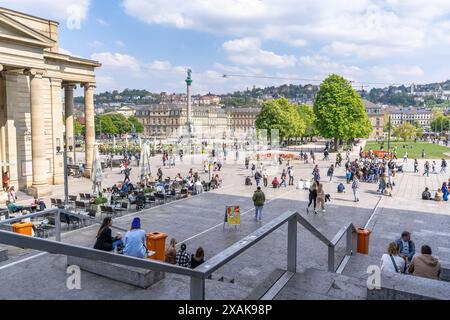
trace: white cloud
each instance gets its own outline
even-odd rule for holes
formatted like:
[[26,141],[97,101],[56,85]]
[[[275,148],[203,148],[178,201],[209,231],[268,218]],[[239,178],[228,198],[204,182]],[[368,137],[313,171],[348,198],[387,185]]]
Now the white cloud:
[[[147,23],[164,25],[178,28],[198,30],[240,38],[255,38],[280,41],[298,47],[321,43],[323,47],[332,43],[353,45],[371,49],[374,58],[382,56],[382,51],[386,49],[388,53],[402,54],[406,52],[442,45],[441,35],[450,34],[450,25],[442,25],[450,13],[450,0],[353,0],[349,6],[338,0],[263,0],[222,0],[218,6],[214,1],[194,0],[189,1],[181,0],[123,0],[122,4],[127,14]],[[345,55],[358,55],[360,50],[344,50]],[[450,36],[443,39],[450,45]]]
[[90,42],[89,41],[88,46],[93,48],[95,49],[98,49],[104,46],[104,43],[98,40],[95,40]]
[[0,3],[1,6],[29,14],[36,15],[43,18],[59,20],[64,19],[64,20],[70,18],[74,13],[74,9],[78,13],[81,20],[85,20],[87,17],[91,0],[79,0],[75,2],[72,0],[57,0],[59,1],[51,0],[2,0]]
[[141,67],[137,59],[129,55],[117,53],[105,52],[100,53],[96,53],[92,54],[91,59],[101,62],[103,68],[113,69],[117,70],[130,71],[130,73],[137,74],[141,71]]
[[259,39],[255,38],[244,38],[235,40],[227,41],[221,46],[228,55],[228,59],[233,62],[241,65],[260,66],[264,66],[280,68],[294,67],[298,60],[292,55],[279,55],[272,52],[261,49],[261,43]]
[[120,40],[116,40],[115,42],[116,46],[120,47],[122,48],[126,46],[125,43]]
[[97,18],[96,21],[96,22],[102,26],[107,27],[111,26],[110,25],[110,23],[105,20],[101,18]]

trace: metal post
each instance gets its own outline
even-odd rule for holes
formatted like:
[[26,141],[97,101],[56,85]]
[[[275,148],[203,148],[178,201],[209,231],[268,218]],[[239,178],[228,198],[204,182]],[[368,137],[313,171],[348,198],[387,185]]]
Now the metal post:
[[351,226],[347,229],[346,234],[346,255],[351,256],[353,252],[353,241],[352,228]]
[[205,300],[205,279],[193,277],[191,277],[190,284],[190,300]]
[[329,245],[331,246],[328,246],[328,271],[332,273],[335,273],[335,248],[333,245]]
[[66,210],[69,206],[68,183],[68,178],[67,165],[68,167],[67,158],[67,146],[65,146],[64,149],[64,155],[63,153],[64,161],[64,202],[65,208]]
[[391,132],[391,117],[389,114],[388,129],[388,153],[390,153],[390,148]]
[[60,210],[57,210],[55,214],[55,239],[57,242],[61,242],[61,231]]
[[296,273],[297,269],[297,218],[296,216],[288,221],[288,238],[287,259],[287,271],[294,273]]

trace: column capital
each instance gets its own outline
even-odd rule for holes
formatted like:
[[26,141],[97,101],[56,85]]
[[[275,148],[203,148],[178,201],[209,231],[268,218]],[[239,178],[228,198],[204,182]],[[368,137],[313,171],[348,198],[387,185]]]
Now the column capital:
[[96,88],[96,83],[82,83],[81,86],[82,88],[87,89],[92,89]]
[[65,89],[75,90],[78,87],[75,84],[71,83],[63,83],[62,86]]
[[42,69],[41,69],[29,68],[31,69],[26,69],[24,70],[24,74],[27,75],[34,77],[41,78],[45,75],[46,75],[46,71]]

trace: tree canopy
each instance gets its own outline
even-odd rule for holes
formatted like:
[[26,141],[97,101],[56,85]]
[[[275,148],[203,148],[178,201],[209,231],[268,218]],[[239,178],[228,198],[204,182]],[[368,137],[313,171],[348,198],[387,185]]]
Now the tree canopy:
[[144,131],[144,127],[135,116],[130,117],[127,119],[124,115],[118,114],[106,114],[102,115],[96,115],[95,120],[96,134],[120,134],[137,133],[141,133]]
[[303,134],[304,137],[313,137],[317,135],[318,133],[315,126],[316,117],[313,109],[309,106],[305,104],[300,104],[296,106],[297,111],[301,119],[304,121],[305,125],[305,130]]
[[350,140],[354,138],[361,138],[368,137],[372,130],[372,126],[369,120],[362,100],[358,93],[354,90],[349,82],[339,75],[332,74],[322,83],[314,104],[314,112],[316,116],[315,124],[318,131],[323,138],[334,138],[337,146],[338,139],[345,140]]
[[405,122],[394,129],[394,135],[397,137],[401,138],[405,141],[416,137],[417,131],[417,129],[413,124]]
[[449,131],[450,129],[450,116],[446,116],[442,114],[440,114],[433,119],[431,123],[431,128],[433,131],[434,132],[442,132]]
[[304,134],[306,127],[305,123],[297,111],[294,105],[290,104],[288,100],[284,98],[280,98],[264,102],[260,113],[257,118],[256,123],[257,129],[267,129],[269,137],[271,134],[271,130],[275,129],[279,129],[280,140],[283,140],[295,137],[299,137]]

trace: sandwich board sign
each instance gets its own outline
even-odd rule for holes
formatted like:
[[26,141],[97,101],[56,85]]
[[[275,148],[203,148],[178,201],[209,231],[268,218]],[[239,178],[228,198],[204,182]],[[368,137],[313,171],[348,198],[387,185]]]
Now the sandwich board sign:
[[236,229],[241,223],[241,217],[240,206],[227,206],[226,208],[224,220],[224,229],[226,224],[228,224],[228,226],[235,226]]

